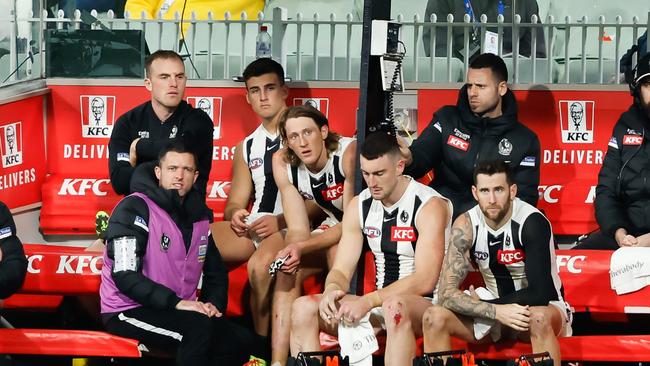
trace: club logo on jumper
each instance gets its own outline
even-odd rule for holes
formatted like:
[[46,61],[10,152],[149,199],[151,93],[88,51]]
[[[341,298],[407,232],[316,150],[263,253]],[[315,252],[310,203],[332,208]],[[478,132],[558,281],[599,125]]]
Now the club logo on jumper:
[[115,96],[104,96],[80,95],[81,107],[82,136],[86,138],[110,138],[115,118]]
[[400,241],[414,241],[417,240],[414,227],[401,227],[391,226],[391,241],[395,242]]
[[628,134],[623,136],[623,145],[637,145],[635,146],[641,145],[643,141],[643,137],[638,135],[632,134]]
[[469,148],[469,142],[463,140],[455,136],[449,135],[448,139],[447,144],[463,151],[467,151]]
[[498,147],[498,151],[500,155],[508,156],[511,154],[513,147],[512,143],[506,138],[504,138],[499,142]]
[[326,188],[326,189],[321,191],[323,198],[328,201],[333,201],[341,197],[343,193],[344,189],[344,185],[342,182],[331,187]]
[[525,255],[524,251],[520,249],[514,250],[498,250],[497,255],[497,259],[498,263],[508,265],[517,263],[525,261]]
[[329,98],[293,98],[293,104],[295,106],[304,105],[308,105],[318,110],[322,113],[328,118],[329,102]]
[[562,143],[593,143],[594,139],[594,119],[595,101],[585,101],[561,100],[559,102]]
[[377,238],[381,236],[381,230],[377,228],[369,226],[365,226],[363,230],[364,235],[365,235],[369,238],[374,239],[372,238]]
[[400,219],[402,223],[407,223],[409,218],[409,213],[406,211],[402,211],[400,215]]
[[169,248],[170,243],[170,239],[167,235],[163,233],[160,243],[161,249],[166,252]]
[[210,117],[213,122],[214,126],[213,135],[213,140],[219,140],[221,137],[221,121],[222,101],[222,97],[212,97],[199,96],[195,97],[188,97],[187,102],[194,107],[202,110]]
[[0,145],[2,161],[2,167],[6,168],[22,164],[23,160],[22,127],[22,122],[15,122],[0,127],[0,137],[1,141]]

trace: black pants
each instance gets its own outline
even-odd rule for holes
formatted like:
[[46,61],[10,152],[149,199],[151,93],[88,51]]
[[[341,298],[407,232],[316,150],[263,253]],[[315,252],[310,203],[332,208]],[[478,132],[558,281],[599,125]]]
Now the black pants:
[[578,242],[572,249],[578,249],[585,250],[583,249],[596,250],[615,250],[619,248],[618,244],[614,238],[606,235],[599,230],[592,233],[586,238]]
[[259,339],[249,330],[224,318],[209,318],[205,315],[194,311],[170,310],[162,310],[140,307],[116,314],[105,321],[106,330],[113,334],[138,340],[146,346],[167,351],[176,351],[176,364],[180,366],[226,364],[240,365],[248,360],[249,354],[260,354],[262,348]]

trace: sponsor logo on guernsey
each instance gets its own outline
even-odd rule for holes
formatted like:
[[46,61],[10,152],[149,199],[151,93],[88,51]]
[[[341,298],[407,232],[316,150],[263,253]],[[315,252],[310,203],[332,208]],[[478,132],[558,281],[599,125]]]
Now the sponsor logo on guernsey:
[[454,147],[463,151],[467,151],[469,148],[469,142],[463,140],[455,136],[450,135],[448,138],[447,143],[450,146]]
[[519,249],[513,250],[498,250],[497,255],[497,259],[498,263],[502,264],[507,265],[523,262],[525,259],[525,254],[523,250]]
[[3,239],[11,236],[12,234],[12,232],[11,227],[5,227],[1,229],[0,230],[0,239]]
[[135,225],[139,227],[148,232],[149,232],[147,223],[142,217],[138,216],[136,216],[134,220],[134,225]]
[[262,166],[264,162],[262,158],[253,158],[249,163],[249,169],[254,170],[252,169],[256,169]]
[[200,262],[204,262],[207,252],[207,244],[203,244],[198,246],[198,261]]
[[474,256],[475,260],[480,261],[487,260],[489,255],[488,254],[487,252],[477,251],[475,253],[474,251]]
[[415,231],[413,227],[403,227],[391,226],[391,241],[395,242],[400,241],[414,241],[417,239],[416,236]]
[[119,152],[121,153],[117,153],[117,161],[121,161],[130,162],[130,155],[129,153]]
[[333,201],[341,197],[343,193],[344,189],[344,184],[342,183],[338,183],[338,184],[321,191],[323,198],[328,201]]
[[618,145],[616,137],[612,136],[609,141],[608,146],[618,149]]

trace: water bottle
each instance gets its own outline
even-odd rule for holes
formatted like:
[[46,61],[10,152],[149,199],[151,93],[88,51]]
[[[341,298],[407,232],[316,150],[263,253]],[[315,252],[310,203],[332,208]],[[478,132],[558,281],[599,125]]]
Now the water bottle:
[[271,51],[271,37],[267,31],[267,26],[261,26],[260,31],[257,36],[256,41],[256,59],[263,58],[272,58]]

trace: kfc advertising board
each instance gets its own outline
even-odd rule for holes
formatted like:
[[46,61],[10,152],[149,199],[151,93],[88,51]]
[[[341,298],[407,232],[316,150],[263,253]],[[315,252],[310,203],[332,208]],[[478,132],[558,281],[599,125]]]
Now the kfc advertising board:
[[11,210],[41,202],[41,193],[40,189],[46,173],[44,128],[43,117],[43,104],[44,96],[40,95],[5,104],[0,105],[0,157],[2,161],[0,167],[0,201],[4,202]]
[[[150,99],[150,93],[142,86],[87,86],[53,85],[52,89],[51,106],[48,110],[48,172],[52,174],[43,187],[44,200],[41,227],[47,234],[94,233],[94,215],[99,210],[110,212],[119,199],[110,186],[108,170],[108,143],[114,125],[123,113]],[[258,127],[260,121],[246,101],[244,85],[240,87],[227,88],[187,87],[185,97],[188,103],[204,111],[212,120],[214,124],[212,159],[213,163],[207,190],[208,205],[214,210],[216,218],[221,218],[230,189],[232,162],[236,145]],[[317,89],[293,88],[287,100],[287,105],[309,104],[317,108],[330,117],[330,125],[333,130],[350,137],[355,131],[355,118],[358,93],[357,89]],[[71,231],[65,226],[74,223]]]
[[[618,118],[633,102],[628,92],[620,91],[569,91],[523,90],[514,92],[518,103],[518,115],[520,121],[537,133],[541,146],[541,172],[538,207],[544,210],[552,223],[553,231],[557,234],[578,235],[588,233],[598,227],[595,218],[593,204],[599,171],[605,156],[613,127]],[[449,104],[456,105],[458,90],[419,90],[418,95],[418,118],[420,131],[428,125],[434,112],[443,105]]]

